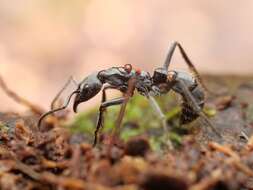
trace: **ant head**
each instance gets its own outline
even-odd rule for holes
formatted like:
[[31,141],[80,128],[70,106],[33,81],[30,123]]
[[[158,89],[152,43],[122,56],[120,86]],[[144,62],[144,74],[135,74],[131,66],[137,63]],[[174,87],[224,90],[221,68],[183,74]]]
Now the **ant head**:
[[97,78],[97,74],[92,74],[87,77],[80,83],[74,100],[73,109],[74,112],[77,112],[77,108],[79,104],[86,101],[90,99],[96,95],[98,94],[102,87],[102,82]]
[[154,83],[156,84],[159,83],[166,83],[167,79],[168,72],[167,69],[163,68],[159,68],[155,69],[155,70],[152,78]]

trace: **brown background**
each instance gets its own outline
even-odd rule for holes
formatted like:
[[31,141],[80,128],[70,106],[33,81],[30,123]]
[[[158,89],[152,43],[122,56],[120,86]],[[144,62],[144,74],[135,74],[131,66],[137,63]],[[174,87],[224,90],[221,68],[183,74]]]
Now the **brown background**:
[[[180,41],[183,45],[199,70],[203,73],[247,74],[252,76],[253,70],[253,41],[252,37],[253,31],[253,0],[240,1],[228,0],[214,0],[210,1],[196,0],[172,0],[72,0],[0,0],[0,73],[12,89],[47,109],[50,101],[57,91],[70,75],[74,75],[79,81],[91,72],[112,66],[130,63],[137,67],[142,68],[151,72],[154,67],[159,66],[163,63],[168,46],[174,40]],[[23,109],[7,98],[0,90],[0,110]],[[176,52],[173,68],[185,68],[180,56]],[[98,102],[95,98],[91,103]],[[84,107],[91,105],[86,103]]]

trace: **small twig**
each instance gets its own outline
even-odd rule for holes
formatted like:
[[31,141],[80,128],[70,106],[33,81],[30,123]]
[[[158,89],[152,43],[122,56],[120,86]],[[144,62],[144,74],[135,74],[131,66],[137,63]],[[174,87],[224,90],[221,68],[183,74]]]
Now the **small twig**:
[[129,100],[132,96],[134,92],[136,80],[136,78],[131,78],[128,83],[128,87],[127,91],[124,95],[125,99],[122,105],[121,104],[121,108],[116,122],[116,126],[114,131],[114,135],[112,136],[116,136],[118,135],[120,131],[120,127],[123,119],[126,107],[127,104]]
[[221,145],[215,142],[210,142],[209,145],[209,147],[223,153],[228,156],[232,157],[235,160],[240,161],[240,159],[239,155],[235,152],[229,147],[227,146]]
[[194,185],[189,189],[191,190],[204,190],[208,189],[208,187],[212,186],[214,184],[221,178],[223,174],[221,169],[217,169],[213,171],[212,170],[211,174],[203,179],[198,183]]
[[48,183],[53,184],[64,187],[64,188],[75,189],[85,189],[86,185],[86,184],[83,180],[75,178],[67,177],[59,177],[53,174],[48,172],[44,172],[41,176],[40,180]]
[[40,180],[41,176],[41,174],[40,174],[35,171],[30,167],[27,165],[16,159],[14,159],[15,161],[15,165],[16,169],[20,170],[23,173],[27,175],[33,179],[36,180]]
[[119,114],[116,121],[116,125],[113,132],[111,139],[110,139],[108,151],[110,152],[111,149],[113,144],[114,144],[117,136],[119,136],[121,124],[123,119],[126,108],[126,106],[130,98],[133,94],[135,89],[136,78],[130,78],[128,82],[128,88],[126,93],[124,93],[124,97],[125,97],[124,101],[121,106]]
[[214,142],[210,142],[212,143],[209,143],[209,146],[214,149],[223,153],[231,157],[233,159],[229,159],[224,163],[231,163],[241,171],[247,175],[251,177],[253,177],[253,171],[250,167],[243,163],[242,163],[240,158],[238,154],[231,149],[230,147],[224,146]]
[[37,172],[29,166],[23,163],[16,158],[13,152],[10,152],[10,155],[15,163],[15,168],[19,170],[23,173],[27,175],[33,179],[42,183],[48,183],[57,185],[61,186],[65,188],[78,189],[84,189],[85,186],[85,182],[82,180],[74,178],[60,177],[57,176],[48,172],[39,173]]
[[73,151],[72,156],[70,163],[70,168],[72,176],[76,178],[79,178],[81,174],[80,175],[81,167],[80,169],[81,165],[81,149],[79,144],[74,144],[72,150]]
[[7,95],[8,96],[13,99],[17,103],[29,108],[30,110],[36,114],[40,115],[45,112],[44,111],[44,110],[38,106],[32,103],[26,99],[20,96],[10,89],[9,88],[5,82],[4,81],[2,77],[0,75],[0,88],[2,88],[2,89]]
[[[231,165],[235,167],[245,174],[251,177],[253,177],[253,172],[246,164],[242,163],[240,158],[238,154],[231,149],[230,147],[222,145],[219,144],[214,142],[210,142],[209,145],[211,148],[223,153],[228,156],[230,157],[226,159],[225,158],[224,163],[227,164]],[[203,179],[198,183],[194,185],[189,189],[192,190],[204,190],[213,185],[222,178],[223,174],[224,175],[222,170],[220,169],[216,169],[208,176]]]
[[251,177],[253,177],[253,173],[252,169],[248,167],[248,166],[241,162],[234,162],[235,166],[240,170],[247,175]]
[[58,162],[50,160],[48,160],[45,158],[41,158],[41,165],[45,168],[58,168],[63,169],[67,168],[67,167],[69,163],[68,161],[64,161]]

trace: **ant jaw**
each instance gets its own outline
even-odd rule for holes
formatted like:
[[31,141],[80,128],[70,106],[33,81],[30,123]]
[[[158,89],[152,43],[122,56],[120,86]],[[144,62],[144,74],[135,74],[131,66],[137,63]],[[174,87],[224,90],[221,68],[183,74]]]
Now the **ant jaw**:
[[77,104],[78,103],[74,103],[73,108],[73,110],[76,114],[77,112],[77,108],[79,103]]
[[77,113],[77,109],[79,104],[81,103],[80,99],[80,95],[78,94],[77,94],[74,101],[73,107],[73,111],[76,113]]

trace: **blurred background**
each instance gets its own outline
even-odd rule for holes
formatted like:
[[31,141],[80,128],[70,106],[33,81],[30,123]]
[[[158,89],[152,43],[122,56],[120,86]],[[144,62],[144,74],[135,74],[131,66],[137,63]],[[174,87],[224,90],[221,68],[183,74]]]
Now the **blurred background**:
[[[118,0],[72,0],[0,0],[0,73],[4,78],[9,87],[19,94],[48,110],[51,100],[71,74],[79,81],[92,72],[110,67],[130,63],[137,67],[152,72],[153,68],[162,65],[169,45],[174,39],[181,43],[201,73],[247,75],[253,75],[253,18],[253,0],[236,1],[222,0],[205,1],[201,0]],[[16,104],[0,91],[0,110],[20,110],[25,109]],[[187,69],[177,51],[173,60],[172,68]],[[88,107],[98,101],[99,95],[96,99],[84,104],[83,108]]]

